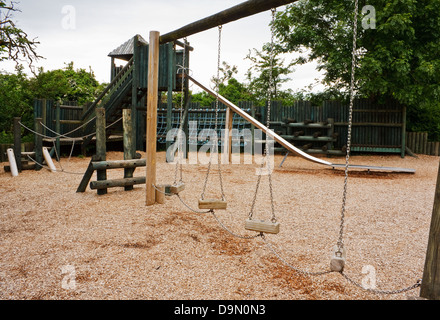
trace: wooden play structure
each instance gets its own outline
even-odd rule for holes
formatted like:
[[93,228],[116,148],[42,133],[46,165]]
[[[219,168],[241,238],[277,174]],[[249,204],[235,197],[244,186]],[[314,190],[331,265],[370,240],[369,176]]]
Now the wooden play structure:
[[[34,107],[34,118],[41,120],[43,127],[43,133],[50,137],[43,139],[43,142],[51,142],[50,133],[50,128],[59,135],[56,141],[56,146],[59,152],[60,145],[70,145],[73,140],[85,150],[95,137],[96,125],[95,119],[96,115],[96,107],[105,109],[106,123],[111,124],[122,118],[122,110],[129,108],[132,112],[132,131],[133,151],[145,149],[145,119],[143,115],[145,111],[147,87],[148,63],[148,56],[149,44],[140,35],[136,35],[109,53],[111,60],[110,69],[111,79],[110,83],[100,94],[93,103],[85,106],[68,105],[46,100],[35,100]],[[177,75],[183,69],[183,50],[178,47],[185,47],[187,59],[186,64],[189,64],[189,53],[193,50],[188,44],[186,45],[177,40],[160,46],[160,68],[158,76],[158,91],[165,91],[169,93],[168,111],[169,115],[169,130],[171,130],[172,92],[181,91],[182,78]],[[122,141],[122,126],[120,122],[106,129],[107,141]],[[71,133],[71,131],[78,127],[82,128]],[[122,66],[118,66],[122,63],[126,64]]]

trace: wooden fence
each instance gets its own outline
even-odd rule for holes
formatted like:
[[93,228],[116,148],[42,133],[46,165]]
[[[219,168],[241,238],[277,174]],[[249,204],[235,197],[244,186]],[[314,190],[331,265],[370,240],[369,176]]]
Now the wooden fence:
[[[76,102],[69,101],[63,102],[59,105],[59,109],[57,111],[57,104],[54,100],[36,99],[34,101],[34,118],[41,118],[43,125],[50,129],[43,128],[43,134],[50,137],[57,135],[52,132],[53,131],[63,134],[75,129],[81,124],[81,117],[86,107],[84,106],[78,106]],[[80,130],[68,135],[74,137],[78,137],[83,134]]]
[[[406,109],[402,106],[395,102],[388,102],[385,104],[378,103],[370,99],[356,99],[354,102],[352,134],[352,151],[365,152],[374,152],[397,153],[404,157],[405,153]],[[338,140],[333,144],[335,149],[343,149],[347,142],[347,135],[349,108],[348,104],[338,101],[326,101],[320,106],[313,106],[309,101],[298,101],[292,106],[283,106],[275,102],[273,105],[271,115],[271,122],[282,121],[286,118],[292,118],[299,122],[310,120],[314,122],[321,122],[332,118],[334,122],[334,131],[338,136]],[[265,108],[258,108],[257,114],[261,113],[262,119],[265,119]]]
[[428,141],[428,132],[407,132],[406,137],[406,145],[409,150],[410,151],[416,154],[421,154],[439,156],[440,152],[440,142],[432,142]]
[[[359,99],[354,102],[352,141],[352,152],[375,152],[398,153],[403,157],[407,148],[415,154],[440,155],[440,142],[427,142],[427,133],[406,133],[406,111],[404,107],[394,102],[389,102],[385,104],[380,104],[368,99]],[[314,106],[308,101],[298,101],[289,107],[277,102],[273,102],[271,114],[272,129],[277,130],[276,123],[282,130],[284,121],[294,119],[298,122],[304,122],[308,120],[315,122],[324,122],[329,119],[333,119],[334,133],[338,136],[333,145],[334,150],[343,150],[347,140],[348,114],[348,104],[337,101],[327,101],[319,106]],[[34,107],[34,116],[43,118],[43,124],[55,131],[64,133],[74,129],[83,111],[81,107],[77,107],[74,102],[64,103],[58,114],[55,102],[48,100],[35,100]],[[210,125],[212,121],[212,117],[206,114],[213,111],[203,108],[197,104],[191,104],[191,116],[198,119],[202,127]],[[265,123],[267,108],[256,106],[251,102],[240,102],[239,106],[247,111],[258,120]],[[145,118],[142,110],[137,126],[141,133],[145,132]],[[54,134],[44,128],[43,134],[50,136]],[[173,117],[173,125],[177,125],[179,121]],[[250,124],[242,124],[239,119],[233,119],[244,126]],[[74,135],[81,135],[82,131],[77,131]],[[159,117],[158,131],[160,131],[161,126]],[[164,132],[157,132],[160,136]],[[219,113],[223,116],[224,110]]]

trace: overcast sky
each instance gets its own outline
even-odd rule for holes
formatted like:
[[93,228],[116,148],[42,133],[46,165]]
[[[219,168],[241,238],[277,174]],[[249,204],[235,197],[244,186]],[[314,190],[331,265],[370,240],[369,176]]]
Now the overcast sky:
[[[76,68],[92,69],[100,82],[109,82],[110,74],[110,59],[107,54],[135,35],[140,34],[148,41],[150,31],[155,30],[163,34],[243,2],[245,0],[155,0],[73,0],[67,1],[45,0],[22,0],[16,5],[22,12],[14,13],[14,19],[19,27],[29,34],[30,38],[38,37],[40,44],[37,49],[38,53],[47,59],[38,61],[37,66],[49,70],[63,68],[66,63],[73,61]],[[223,25],[222,60],[238,67],[238,79],[242,82],[250,63],[244,59],[250,49],[254,48],[261,49],[263,44],[270,41],[269,23],[272,18],[269,11]],[[216,28],[188,37],[188,41],[194,48],[190,61],[193,77],[208,85],[212,76],[216,74],[218,30]],[[295,91],[315,82],[315,78],[320,77],[312,65],[297,68],[291,76],[292,80],[284,88],[291,88]],[[3,61],[0,65],[0,71],[14,72],[14,64]],[[277,10],[284,10],[283,6]]]

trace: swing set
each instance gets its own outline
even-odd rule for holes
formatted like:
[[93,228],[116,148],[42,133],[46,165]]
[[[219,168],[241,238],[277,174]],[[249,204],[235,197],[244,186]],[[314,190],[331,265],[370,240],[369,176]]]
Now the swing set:
[[[187,208],[196,213],[211,214],[223,228],[233,236],[243,239],[254,239],[260,237],[275,256],[294,271],[310,276],[314,276],[337,272],[353,285],[363,288],[361,284],[356,282],[344,273],[346,258],[346,250],[344,246],[344,230],[349,171],[352,168],[372,170],[383,170],[395,172],[415,173],[413,169],[363,166],[350,165],[350,155],[356,60],[358,5],[358,0],[354,0],[353,44],[351,77],[347,150],[345,165],[334,164],[311,156],[296,148],[270,129],[271,98],[274,90],[273,73],[269,73],[269,87],[267,93],[266,125],[262,124],[219,94],[219,85],[213,90],[202,84],[189,75],[186,59],[187,36],[216,27],[218,27],[217,80],[219,77],[222,47],[222,30],[224,24],[271,9],[272,22],[270,48],[271,52],[270,69],[274,68],[274,29],[273,25],[276,15],[276,8],[297,1],[295,0],[250,0],[214,15],[188,25],[162,36],[156,31],[150,31],[148,71],[146,157],[145,162],[146,172],[145,182],[146,186],[146,205],[150,206],[159,203],[163,203],[163,193],[176,196]],[[212,144],[208,166],[201,194],[198,200],[198,210],[191,207],[179,195],[186,189],[181,162],[183,145],[184,107],[185,78],[197,85],[216,99],[214,132],[217,133],[219,116],[219,102],[227,106],[224,144],[226,153],[230,155],[230,131],[232,124],[232,115],[236,113],[266,134],[266,139],[272,138],[292,152],[310,161],[335,168],[345,168],[345,174],[338,239],[334,247],[328,270],[312,272],[302,270],[288,263],[273,247],[266,238],[266,234],[279,234],[281,227],[276,215],[274,200],[274,192],[271,167],[270,144],[266,142],[263,157],[247,219],[244,224],[245,230],[256,233],[252,235],[243,235],[232,232],[217,218],[216,211],[229,209],[224,189],[223,174],[218,147],[219,143],[217,134],[212,137],[210,143]],[[156,186],[156,158],[159,61],[159,45],[184,38],[183,62],[178,71],[182,79],[180,109],[180,126],[175,147],[177,153],[173,183],[165,186]],[[405,288],[390,291],[373,289],[364,289],[373,293],[392,294],[406,292],[422,286],[423,297],[439,297],[438,286],[439,280],[433,276],[438,268],[434,254],[430,254],[438,244],[432,240],[439,224],[437,220],[440,219],[440,204],[435,204],[423,280]],[[262,219],[256,217],[256,204],[263,177],[268,177],[270,208],[268,216]],[[216,198],[206,197],[209,186],[209,179],[213,172],[214,157],[217,157],[217,167],[220,191]],[[435,196],[440,199],[440,173]],[[57,134],[56,138],[68,136],[53,132]],[[38,131],[33,133],[43,137]],[[104,129],[105,125],[96,127]],[[106,139],[100,139],[104,144]]]
[[[347,153],[345,165],[332,163],[309,155],[296,148],[270,129],[270,122],[271,100],[273,88],[273,75],[270,71],[270,80],[267,95],[267,126],[262,124],[219,94],[219,85],[214,91],[203,85],[192,77],[185,66],[185,55],[183,66],[180,70],[180,75],[182,79],[186,78],[216,98],[215,132],[217,132],[219,106],[220,102],[227,106],[227,114],[225,124],[225,139],[223,144],[227,153],[229,137],[230,123],[233,113],[236,113],[266,133],[266,138],[271,137],[290,151],[310,161],[335,168],[345,168],[345,175],[339,231],[339,236],[333,251],[330,263],[330,270],[318,272],[308,272],[291,265],[267,242],[266,234],[278,234],[280,230],[280,225],[275,214],[274,195],[271,170],[268,170],[269,195],[271,207],[270,215],[265,220],[255,219],[256,202],[263,175],[261,174],[265,164],[270,167],[269,144],[265,143],[264,160],[261,165],[249,213],[244,225],[246,230],[256,232],[255,236],[246,236],[237,234],[229,230],[218,218],[215,213],[218,210],[227,210],[228,206],[224,190],[223,178],[220,157],[218,149],[218,137],[214,136],[207,171],[203,185],[203,189],[198,202],[198,210],[193,208],[183,201],[179,194],[185,187],[179,155],[177,158],[174,183],[166,188],[166,195],[176,195],[186,207],[196,213],[211,213],[220,225],[232,235],[244,239],[252,239],[261,237],[268,247],[285,265],[298,272],[308,275],[319,275],[335,272],[339,273],[351,283],[361,288],[364,288],[345,274],[346,251],[344,247],[344,229],[349,170],[353,168],[372,170],[382,170],[396,172],[415,173],[412,169],[350,165],[350,154],[354,96],[357,36],[358,0],[354,0],[353,46],[352,57]],[[184,46],[188,44],[187,37],[206,30],[217,27],[218,33],[217,78],[219,77],[221,54],[222,28],[224,24],[268,10],[272,10],[272,22],[274,21],[277,7],[296,2],[296,0],[250,0],[161,36],[158,31],[150,31],[149,64],[147,101],[146,170],[146,206],[155,205],[157,192],[156,181],[156,159],[158,87],[159,53],[159,45],[180,39],[184,39]],[[218,156],[217,168],[220,187],[220,191],[217,198],[209,199],[205,197],[208,186],[208,181],[211,174],[214,156]],[[392,294],[405,292],[423,286],[420,279],[414,284],[406,288],[390,291],[371,289],[364,289],[375,293]],[[272,23],[271,36],[271,70],[273,69],[274,31]],[[178,134],[176,144],[176,152],[180,151],[183,143],[181,134]],[[184,112],[183,93],[182,98],[180,112]],[[432,282],[425,286],[434,286]],[[182,121],[179,129],[183,127]],[[182,85],[182,94],[184,89]]]

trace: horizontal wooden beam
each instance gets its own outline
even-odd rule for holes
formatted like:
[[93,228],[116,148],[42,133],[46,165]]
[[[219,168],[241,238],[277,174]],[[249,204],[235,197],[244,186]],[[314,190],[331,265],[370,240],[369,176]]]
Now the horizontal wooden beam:
[[304,127],[311,128],[325,128],[329,129],[333,126],[331,124],[317,123],[312,123],[306,124],[302,122],[298,123],[289,123],[284,125],[286,126],[294,128],[300,128]]
[[[70,125],[80,125],[84,122],[81,120],[59,120],[60,125],[61,124]],[[58,122],[56,121],[58,120],[53,120],[54,123]]]
[[[74,110],[79,111],[81,111],[85,108],[82,106],[72,106],[64,105],[60,105],[60,109]],[[54,105],[53,107],[55,110],[56,106],[56,105]]]
[[318,137],[314,138],[313,136],[304,136],[286,135],[282,135],[280,136],[287,140],[303,141],[307,141],[326,142],[334,142],[338,139],[335,139],[331,137]]
[[108,161],[94,162],[92,165],[94,170],[102,170],[115,169],[128,168],[145,167],[146,165],[146,159],[137,159],[133,160],[124,160]]
[[250,0],[240,4],[203,19],[196,21],[181,28],[163,35],[160,38],[160,44],[162,44],[177,40],[215,27],[253,15],[281,6],[298,1],[299,0]]
[[133,178],[130,178],[111,180],[94,181],[90,182],[90,187],[92,190],[96,190],[119,187],[123,187],[137,185],[146,183],[146,178],[144,177],[137,177]]

